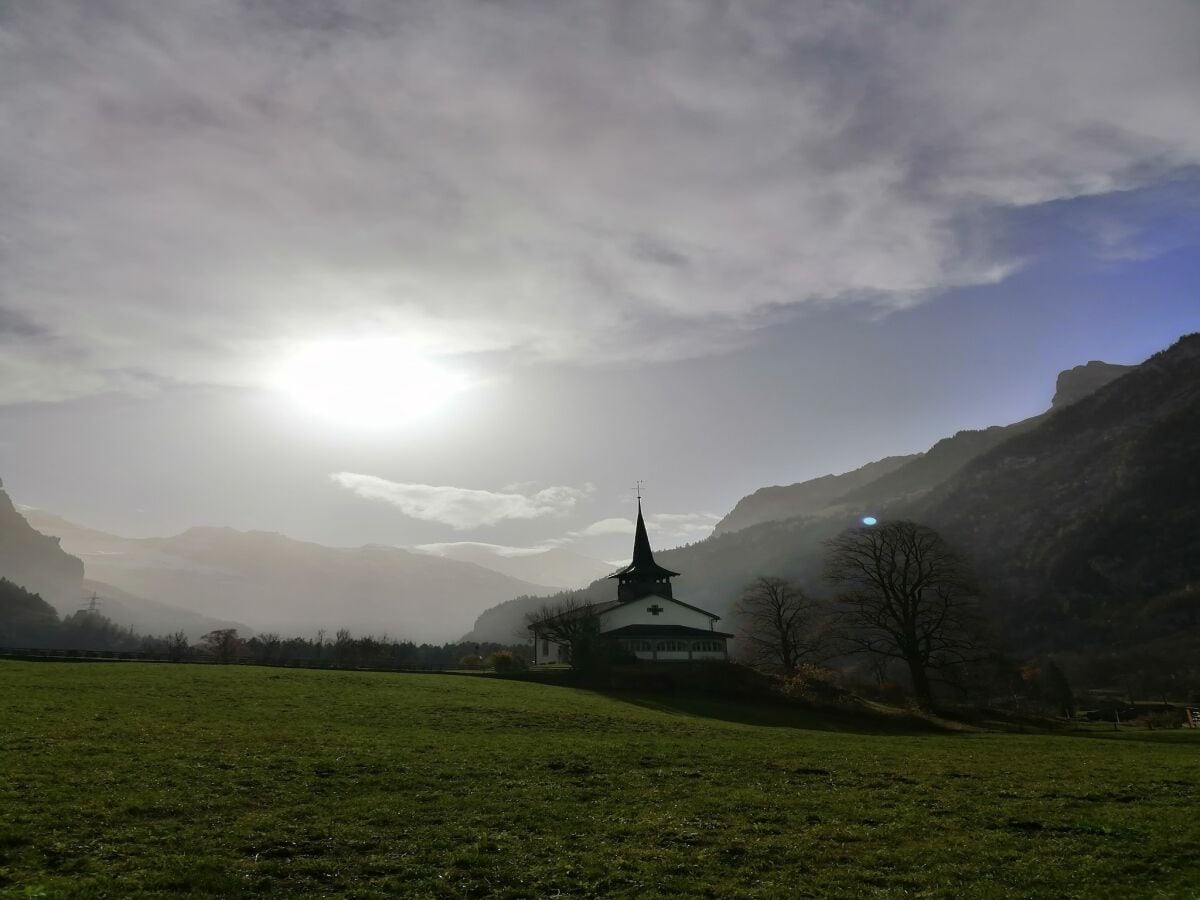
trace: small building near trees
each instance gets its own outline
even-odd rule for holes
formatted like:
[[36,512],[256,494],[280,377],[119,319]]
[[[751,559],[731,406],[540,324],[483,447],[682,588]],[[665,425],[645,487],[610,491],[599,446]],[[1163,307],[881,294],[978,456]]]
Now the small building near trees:
[[662,662],[679,662],[728,659],[727,641],[734,635],[715,629],[720,616],[684,602],[674,596],[671,580],[680,574],[656,564],[650,545],[639,498],[632,562],[608,577],[618,582],[616,600],[567,610],[554,617],[529,625],[534,637],[534,662],[539,665],[569,662],[569,644],[561,639],[563,618],[594,616],[599,636],[612,640],[639,660]]

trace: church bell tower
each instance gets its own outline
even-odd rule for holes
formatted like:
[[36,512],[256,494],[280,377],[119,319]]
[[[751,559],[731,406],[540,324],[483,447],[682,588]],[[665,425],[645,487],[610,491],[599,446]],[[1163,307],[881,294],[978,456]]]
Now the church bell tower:
[[641,508],[641,499],[639,495],[632,561],[629,565],[608,577],[618,579],[618,601],[624,603],[651,596],[657,596],[669,599],[672,598],[671,578],[678,576],[678,573],[660,566],[654,560]]

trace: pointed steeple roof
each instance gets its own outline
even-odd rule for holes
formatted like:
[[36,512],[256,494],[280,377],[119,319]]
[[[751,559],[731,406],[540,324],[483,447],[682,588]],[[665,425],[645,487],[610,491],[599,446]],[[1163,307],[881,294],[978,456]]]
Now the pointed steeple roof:
[[639,497],[632,562],[608,577],[642,580],[653,580],[658,578],[679,576],[678,573],[660,566],[655,562],[647,533]]

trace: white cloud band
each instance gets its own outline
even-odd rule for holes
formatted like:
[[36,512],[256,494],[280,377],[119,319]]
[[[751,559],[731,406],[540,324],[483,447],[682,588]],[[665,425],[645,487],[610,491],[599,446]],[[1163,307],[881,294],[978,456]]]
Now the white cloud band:
[[334,482],[361,497],[389,503],[411,518],[442,523],[459,530],[490,526],[506,520],[533,519],[563,515],[571,511],[580,499],[588,495],[587,489],[556,486],[543,489],[531,494],[495,492],[457,487],[394,482],[372,475],[338,471],[330,476]]

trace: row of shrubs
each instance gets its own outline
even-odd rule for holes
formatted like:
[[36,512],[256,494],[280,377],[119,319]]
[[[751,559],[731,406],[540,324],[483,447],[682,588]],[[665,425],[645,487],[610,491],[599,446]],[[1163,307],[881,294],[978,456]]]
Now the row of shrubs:
[[489,668],[500,674],[511,674],[529,671],[529,662],[525,657],[510,650],[505,649],[495,651],[486,657],[476,654],[469,654],[458,661],[463,668]]

